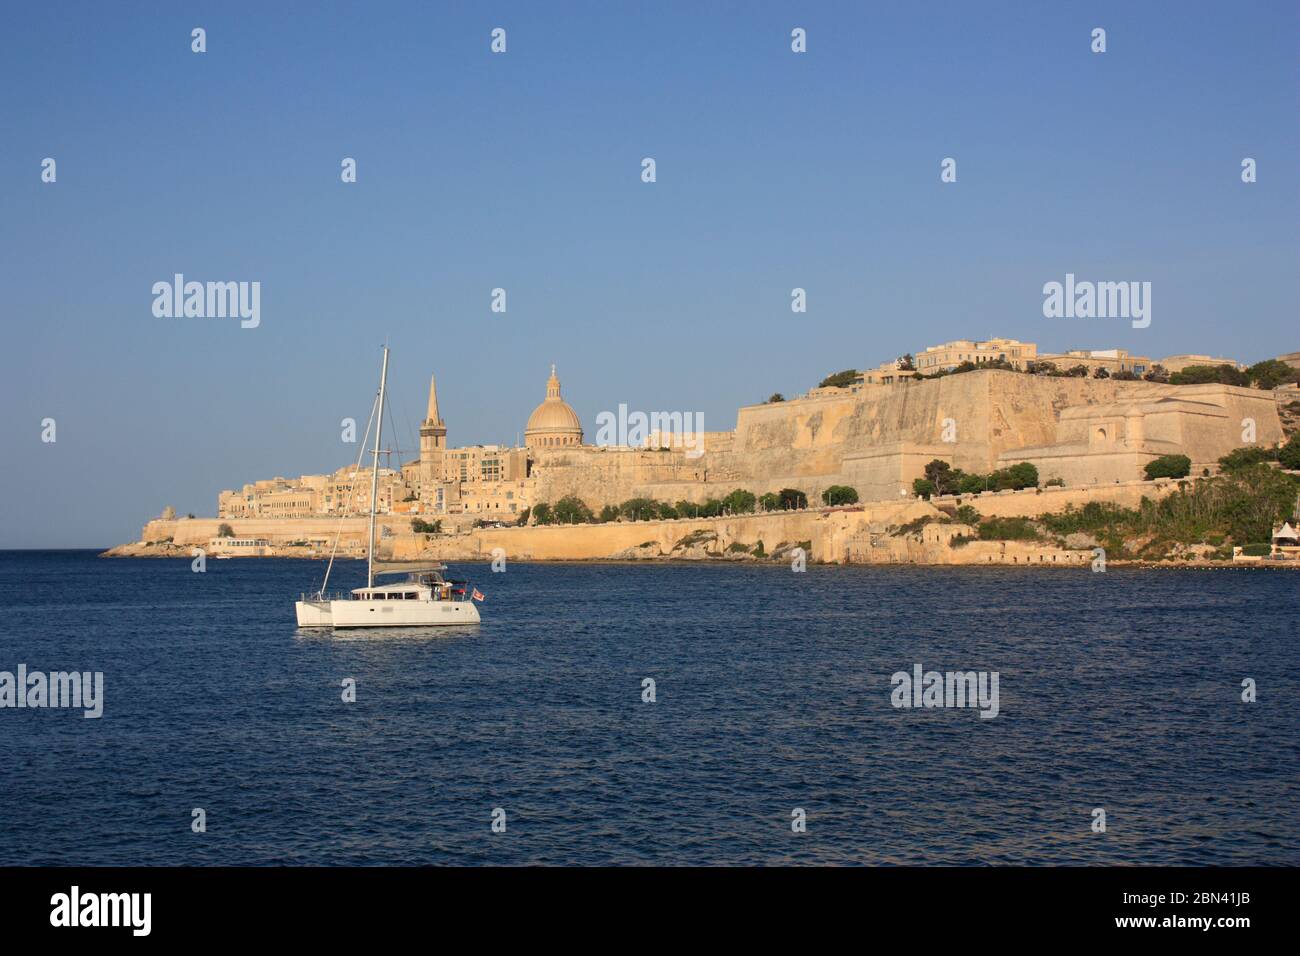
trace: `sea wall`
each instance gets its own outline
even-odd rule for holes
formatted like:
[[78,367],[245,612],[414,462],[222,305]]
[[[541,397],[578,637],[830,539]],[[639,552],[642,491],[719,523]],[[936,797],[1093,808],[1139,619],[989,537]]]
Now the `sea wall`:
[[1126,508],[1137,508],[1143,499],[1160,500],[1178,489],[1180,482],[1169,479],[1159,479],[1155,481],[1132,481],[1079,488],[1057,488],[1027,489],[1019,491],[985,492],[978,495],[959,495],[937,496],[931,500],[940,510],[949,514],[962,505],[970,505],[983,517],[1032,517],[1064,511],[1068,507],[1079,509],[1092,502],[1109,503]]
[[[333,543],[336,535],[340,535],[340,545],[345,548],[364,547],[369,535],[369,518],[365,516],[344,518],[322,516],[310,518],[233,518],[153,519],[144,526],[140,540],[143,544],[169,542],[177,546],[208,546],[210,541],[218,537],[221,525],[227,525],[237,539],[264,539],[273,544],[283,544],[294,541]],[[385,528],[391,534],[410,532],[410,516],[380,516],[376,520],[377,534],[382,535]]]
[[[612,558],[637,549],[642,557],[669,556],[694,535],[708,537],[701,547],[709,553],[728,554],[734,544],[751,551],[761,542],[767,554],[783,544],[810,542],[810,560],[828,562],[866,559],[863,540],[883,541],[894,528],[925,516],[953,515],[962,504],[974,507],[982,517],[1034,517],[1100,501],[1135,509],[1144,497],[1156,500],[1175,491],[1180,482],[1164,480],[1153,482],[1131,482],[1085,488],[1052,488],[937,497],[929,502],[910,497],[842,507],[694,519],[472,529],[438,535],[412,534],[408,517],[380,516],[377,520],[380,554],[394,559],[489,560],[499,547],[510,560],[575,560]],[[113,551],[125,555],[147,554],[167,542],[174,549],[203,548],[211,553],[328,554],[337,536],[342,554],[364,554],[368,533],[367,517],[286,519],[154,519],[143,528],[140,542]],[[907,544],[894,544],[893,551],[877,553],[876,560],[918,560],[927,563],[970,563],[964,555],[930,554],[923,549],[913,555]],[[228,525],[236,541],[266,541],[266,549],[229,548],[211,545],[221,525]],[[978,547],[968,555],[985,554]]]
[[433,536],[411,535],[395,537],[392,542],[394,559],[490,560],[498,547],[508,560],[576,560],[610,558],[639,549],[644,557],[671,555],[685,543],[705,536],[703,550],[721,556],[731,553],[733,544],[751,551],[761,542],[765,553],[770,553],[782,545],[809,544],[809,561],[842,561],[848,537],[869,525],[902,524],[920,516],[939,514],[929,503],[913,500],[846,508],[780,512],[700,519],[477,529],[469,534]]

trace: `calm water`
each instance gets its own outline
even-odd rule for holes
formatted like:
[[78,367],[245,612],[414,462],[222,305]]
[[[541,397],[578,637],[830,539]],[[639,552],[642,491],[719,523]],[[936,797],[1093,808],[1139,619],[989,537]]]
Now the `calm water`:
[[[319,583],[319,563],[246,559],[210,562],[204,575],[179,560],[102,560],[83,552],[0,552],[0,669],[104,671],[105,716],[87,721],[77,711],[0,709],[0,864],[855,863],[1003,863],[1300,864],[1300,684],[1295,665],[1300,576],[1281,572],[862,568],[780,568],[741,566],[512,565],[504,575],[461,564],[487,596],[481,627],[452,632],[311,634],[294,629],[292,599]],[[888,676],[919,662],[928,668],[999,671],[1001,716],[982,721],[975,710],[895,710]],[[344,562],[339,585],[363,584],[364,563]],[[1090,833],[1092,807],[1106,808],[1108,833]],[[1240,703],[1240,681],[1258,681],[1259,703]],[[791,833],[791,808],[807,810],[808,833]],[[191,808],[207,810],[207,833],[191,833]],[[507,810],[507,833],[490,832],[492,808]],[[657,680],[657,703],[641,702],[641,679]],[[356,678],[358,702],[343,704],[341,680]]]

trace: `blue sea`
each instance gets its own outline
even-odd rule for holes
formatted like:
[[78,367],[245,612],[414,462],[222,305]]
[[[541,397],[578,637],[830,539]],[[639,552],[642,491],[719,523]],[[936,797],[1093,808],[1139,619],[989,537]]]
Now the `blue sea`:
[[[185,560],[107,560],[88,552],[0,552],[0,670],[103,672],[103,717],[65,709],[0,709],[0,865],[695,864],[1300,864],[1300,673],[1295,665],[1300,576],[1280,571],[858,567],[773,567],[742,564],[511,564],[499,575],[485,564],[452,566],[485,593],[480,627],[420,631],[316,633],[296,630],[292,601],[320,584],[321,562],[260,559],[211,560],[200,574]],[[891,674],[924,669],[999,672],[999,716],[982,720],[977,709],[893,707]],[[364,584],[364,562],[338,563],[331,587]],[[1258,701],[1242,702],[1244,678],[1256,682]],[[1093,832],[1094,808],[1105,809],[1106,832]],[[207,832],[192,831],[194,809],[203,809]],[[643,702],[643,679],[655,681],[655,702]],[[343,702],[345,680],[355,680],[355,703]],[[791,829],[797,808],[806,816],[806,833]],[[504,810],[505,832],[491,829],[496,809]]]

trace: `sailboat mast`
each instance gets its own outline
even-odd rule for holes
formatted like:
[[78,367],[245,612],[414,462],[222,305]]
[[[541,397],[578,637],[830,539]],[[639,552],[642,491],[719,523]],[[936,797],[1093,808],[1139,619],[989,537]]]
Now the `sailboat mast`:
[[387,368],[389,351],[386,345],[383,350],[383,359],[377,409],[377,423],[373,456],[372,487],[370,501],[370,512],[368,558],[368,573],[367,588],[374,586],[374,559],[376,536],[376,515],[379,465]]

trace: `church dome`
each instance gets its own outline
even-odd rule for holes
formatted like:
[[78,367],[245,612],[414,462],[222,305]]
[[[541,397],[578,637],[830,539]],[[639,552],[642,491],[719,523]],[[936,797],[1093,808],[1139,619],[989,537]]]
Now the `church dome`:
[[525,431],[525,444],[529,447],[575,446],[582,444],[583,432],[578,414],[561,398],[559,381],[553,364],[547,384],[546,396],[543,402],[537,406],[528,419]]

